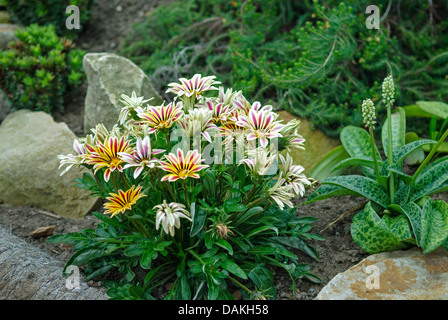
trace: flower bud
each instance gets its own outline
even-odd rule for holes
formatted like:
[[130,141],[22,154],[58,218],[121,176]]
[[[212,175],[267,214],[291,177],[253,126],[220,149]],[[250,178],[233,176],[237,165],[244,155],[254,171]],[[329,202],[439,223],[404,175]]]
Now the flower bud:
[[384,79],[382,86],[382,90],[383,102],[391,106],[394,102],[395,89],[393,79],[391,74]]
[[362,104],[362,112],[363,122],[365,123],[365,127],[374,127],[376,117],[375,108],[374,104],[371,99],[365,99]]

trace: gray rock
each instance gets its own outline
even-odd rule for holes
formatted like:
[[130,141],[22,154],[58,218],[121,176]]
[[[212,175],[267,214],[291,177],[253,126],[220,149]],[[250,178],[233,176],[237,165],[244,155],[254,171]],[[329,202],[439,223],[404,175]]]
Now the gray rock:
[[9,103],[6,98],[4,93],[0,91],[0,123],[2,123],[2,122],[7,115],[11,112],[11,107],[10,109]]
[[50,115],[43,112],[32,112],[28,110],[19,110],[8,115],[0,126],[0,197],[6,204],[22,206],[30,205],[51,211],[61,216],[79,219],[84,217],[93,207],[97,200],[85,190],[75,186],[75,179],[81,177],[81,172],[74,168],[61,177],[58,170],[59,162],[57,155],[62,154],[74,153],[72,147],[75,136],[65,123],[55,123]]
[[15,33],[15,29],[19,27],[16,25],[4,23],[0,23],[0,50],[5,50],[9,42],[17,40],[14,33]]
[[417,247],[409,250],[388,252],[372,255],[368,257],[346,271],[335,276],[319,293],[315,300],[448,300],[448,252],[441,248],[425,255]]
[[141,69],[128,59],[111,53],[89,53],[84,56],[83,62],[83,66],[87,76],[88,86],[85,102],[84,117],[84,131],[88,132],[99,123],[103,123],[109,130],[117,121],[122,105],[120,101],[122,93],[130,96],[134,90],[138,96],[143,96],[147,99],[154,97],[150,104],[161,104],[163,100],[152,86],[148,77]]

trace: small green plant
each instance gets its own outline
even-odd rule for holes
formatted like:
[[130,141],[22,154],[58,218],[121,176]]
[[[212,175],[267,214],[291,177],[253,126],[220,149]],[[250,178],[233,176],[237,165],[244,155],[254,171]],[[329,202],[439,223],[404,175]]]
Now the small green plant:
[[[365,197],[368,201],[363,209],[354,216],[351,227],[351,233],[355,242],[367,252],[374,253],[405,248],[416,245],[422,248],[425,254],[443,246],[448,250],[448,204],[443,200],[433,201],[430,195],[448,190],[448,160],[442,157],[430,163],[441,144],[448,137],[448,128],[438,140],[420,139],[406,144],[406,116],[403,108],[398,108],[398,112],[392,114],[395,90],[392,77],[388,76],[383,83],[383,102],[387,107],[387,118],[381,132],[382,145],[385,155],[384,160],[376,147],[373,131],[376,117],[374,103],[369,99],[364,100],[362,107],[362,115],[368,131],[358,127],[347,126],[341,132],[342,149],[332,153],[331,159],[327,158],[324,162],[332,165],[332,170],[356,166],[361,168],[363,175],[355,174],[331,176],[321,181],[322,185],[309,197],[308,203],[333,197],[348,195]],[[424,145],[433,145],[430,152],[412,175],[403,171],[403,162],[406,156]],[[335,159],[339,162],[334,164]]]
[[[309,265],[301,263],[295,250],[299,250],[319,261],[319,255],[308,241],[324,239],[310,232],[314,218],[296,216],[293,198],[300,196],[314,183],[303,174],[304,168],[294,164],[290,155],[280,156],[280,151],[303,147],[303,139],[297,132],[299,121],[291,121],[283,125],[270,105],[262,106],[259,102],[249,103],[239,90],[217,88],[214,77],[202,77],[197,73],[192,79],[181,78],[179,83],[171,83],[167,91],[176,95],[175,101],[153,107],[142,97],[122,95],[124,105],[117,124],[110,131],[100,124],[87,137],[74,142],[75,155],[60,156],[62,166],[67,164],[66,171],[75,165],[88,170],[79,181],[80,186],[105,200],[105,213],[93,213],[101,221],[96,229],[91,229],[50,237],[49,242],[74,244],[75,254],[67,261],[67,265],[85,266],[85,280],[98,278],[113,270],[119,271],[123,278],[117,282],[107,282],[109,296],[114,299],[154,299],[154,289],[171,284],[164,299],[233,299],[232,290],[240,289],[245,299],[276,299],[273,268],[283,268],[291,277],[293,290],[297,279],[306,279],[316,282],[321,280],[311,273]],[[219,90],[218,96],[209,96],[212,90]]]
[[[58,36],[74,37],[81,31],[84,25],[90,20],[91,16],[90,6],[94,2],[90,0],[19,0],[4,0],[7,8],[12,15],[13,19],[16,19],[21,25],[28,26],[33,24],[44,25],[53,25]],[[79,15],[80,29],[68,29],[66,26],[66,19],[72,13],[66,13],[66,10],[69,5],[76,5],[79,9]]]
[[64,104],[64,98],[84,81],[84,74],[82,70],[82,59],[85,52],[74,48],[74,44],[69,39],[59,38],[56,34],[53,26],[44,26],[32,25],[25,28],[16,30],[15,34],[18,40],[10,43],[7,50],[0,52],[0,87],[11,104],[12,109],[26,109],[49,112],[62,109]]

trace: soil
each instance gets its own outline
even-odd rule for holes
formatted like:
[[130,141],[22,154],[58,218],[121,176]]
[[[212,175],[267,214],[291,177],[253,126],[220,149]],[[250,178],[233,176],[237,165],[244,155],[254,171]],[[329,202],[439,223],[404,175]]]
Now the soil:
[[[313,225],[312,232],[323,236],[327,240],[310,242],[320,255],[319,263],[299,251],[296,252],[301,261],[311,266],[311,272],[321,278],[321,283],[315,284],[305,280],[297,282],[297,289],[294,293],[290,288],[292,283],[288,275],[280,269],[276,274],[276,287],[279,300],[312,300],[327,283],[340,272],[344,272],[367,256],[353,241],[350,234],[350,225],[353,213],[346,216],[327,228],[329,224],[348,211],[361,204],[365,199],[354,197],[340,197],[326,200],[307,205],[300,205],[297,210],[297,216],[310,216],[318,219]],[[143,20],[149,11],[161,4],[171,2],[164,0],[156,1],[134,0],[97,0],[92,7],[92,19],[89,24],[84,27],[84,31],[76,41],[77,46],[89,52],[119,52],[121,42],[131,29],[132,23]],[[56,226],[54,234],[74,232],[88,228],[94,228],[98,221],[95,217],[89,214],[82,220],[76,220],[56,217],[50,213],[38,208],[26,206],[12,206],[2,203],[0,198],[0,225],[15,235],[22,238],[45,251],[55,258],[66,262],[73,253],[72,246],[47,243],[47,237],[37,238],[31,238],[30,233],[39,227]],[[64,111],[55,115],[55,120],[66,123],[76,135],[81,136],[85,134],[83,124],[83,105],[87,87],[85,83],[80,89],[77,95],[68,102]],[[442,194],[437,197],[447,200],[448,194]],[[295,200],[301,204],[307,197]]]

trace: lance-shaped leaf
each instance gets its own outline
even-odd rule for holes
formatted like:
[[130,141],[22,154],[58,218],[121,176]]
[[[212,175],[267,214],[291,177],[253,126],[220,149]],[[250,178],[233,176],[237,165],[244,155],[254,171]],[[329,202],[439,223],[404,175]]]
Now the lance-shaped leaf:
[[397,216],[384,215],[382,219],[389,228],[390,230],[400,241],[407,242],[414,245],[416,244],[415,238],[414,238],[408,218],[405,214],[401,214]]
[[[362,167],[375,168],[375,163],[373,159],[368,157],[361,156],[357,157],[354,157],[343,160],[334,166],[333,170],[339,170],[348,167],[353,167],[358,166]],[[383,164],[383,162],[379,160],[378,159],[378,164],[380,168]]]
[[423,253],[428,253],[436,249],[445,243],[448,237],[448,204],[444,201],[440,200],[436,201],[428,200],[422,210],[421,223],[421,236],[420,245],[423,249]]
[[[400,148],[405,145],[406,127],[406,117],[405,112],[402,108],[398,108],[399,112],[391,115],[392,131],[392,150],[396,150]],[[389,154],[388,135],[388,118],[384,122],[382,129],[382,142],[385,154],[387,155]]]
[[345,188],[354,192],[371,200],[385,208],[390,204],[390,198],[387,194],[385,188],[376,181],[366,177],[357,175],[345,175],[347,176],[330,177],[322,182],[326,184],[330,184]]
[[323,200],[328,198],[342,196],[361,196],[361,195],[355,192],[344,187],[342,187],[335,185],[327,184],[323,184],[325,185],[322,185],[316,190],[311,194],[306,203],[310,203]]
[[411,191],[410,200],[414,201],[426,195],[432,194],[442,188],[443,188],[445,183],[448,179],[448,161],[444,161],[432,167],[428,170],[421,174],[416,181],[415,185],[412,186]]
[[[370,141],[370,137],[366,130],[358,127],[350,126],[346,126],[341,130],[340,139],[346,150],[350,155],[352,157],[365,157],[373,159],[373,155]],[[377,155],[377,159],[381,162],[381,157],[378,151],[375,146]]]
[[414,151],[418,149],[422,146],[428,144],[434,144],[438,142],[436,141],[427,139],[424,139],[416,141],[407,144],[397,149],[394,149],[393,155],[394,161],[395,163],[399,162],[404,159],[407,155],[411,154]]
[[415,237],[417,246],[420,246],[421,238],[421,226],[422,214],[422,210],[415,202],[410,202],[403,206],[404,207],[394,204],[388,207],[389,210],[401,213],[405,215],[408,219],[411,225],[413,233]]
[[344,170],[338,170],[334,169],[334,166],[339,163],[343,160],[349,158],[350,156],[343,145],[340,145],[332,150],[327,154],[324,157],[319,163],[314,166],[310,173],[309,177],[313,178],[317,180],[321,181],[328,177],[337,175],[342,173]]
[[354,241],[365,251],[371,254],[387,251],[391,251],[406,248],[408,244],[400,240],[383,220],[378,215],[372,207],[371,203],[369,202],[364,209],[355,215],[352,221],[351,230],[351,234]]

